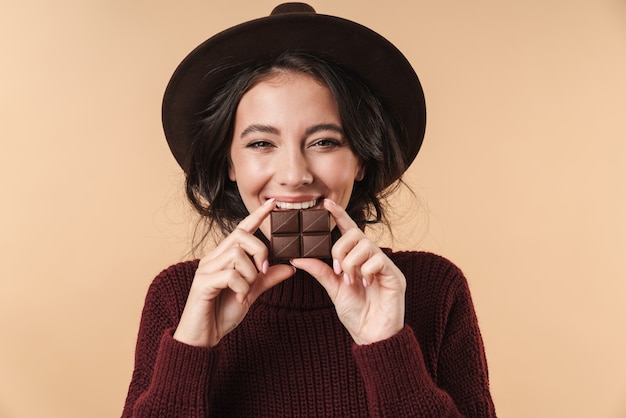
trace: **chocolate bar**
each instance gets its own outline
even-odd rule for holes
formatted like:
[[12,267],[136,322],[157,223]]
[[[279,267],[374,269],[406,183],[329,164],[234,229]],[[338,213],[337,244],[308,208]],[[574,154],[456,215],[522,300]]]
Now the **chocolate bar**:
[[271,236],[270,255],[272,259],[281,260],[296,258],[331,258],[331,248],[330,215],[328,211],[321,209],[303,209],[299,210],[273,211],[270,214],[271,222]]

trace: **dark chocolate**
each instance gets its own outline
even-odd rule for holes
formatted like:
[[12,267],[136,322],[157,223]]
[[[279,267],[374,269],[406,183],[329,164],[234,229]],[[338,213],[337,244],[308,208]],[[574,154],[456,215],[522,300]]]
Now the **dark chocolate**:
[[271,223],[270,257],[275,260],[284,260],[294,258],[331,258],[331,248],[330,215],[328,211],[321,209],[305,209],[301,210],[274,211],[270,213]]
[[310,258],[329,258],[330,254],[331,242],[330,233],[326,234],[301,234],[301,257]]
[[300,219],[299,212],[294,210],[290,210],[288,211],[275,211],[271,212],[271,227],[272,235],[277,234],[298,234],[300,230]]

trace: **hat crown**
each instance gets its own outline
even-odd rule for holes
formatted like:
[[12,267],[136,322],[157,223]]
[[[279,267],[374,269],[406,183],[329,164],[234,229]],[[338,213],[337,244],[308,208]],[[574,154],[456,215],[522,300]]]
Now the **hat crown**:
[[305,3],[299,2],[289,2],[287,3],[283,3],[275,7],[272,11],[270,15],[272,16],[280,14],[295,13],[316,13],[315,9],[311,6]]
[[270,16],[258,18],[229,28],[213,36],[191,51],[179,65],[172,76],[164,94],[162,112],[163,126],[168,143],[176,159],[185,172],[189,173],[194,143],[200,134],[199,119],[206,111],[207,106],[219,91],[232,80],[233,75],[250,68],[258,63],[270,62],[285,52],[305,52],[323,59],[359,79],[377,96],[383,107],[403,126],[398,128],[402,133],[398,139],[404,162],[403,172],[415,158],[423,141],[426,123],[426,110],[423,90],[412,66],[400,51],[381,35],[358,23],[339,17],[316,13],[314,8],[304,2],[286,2],[275,7]]

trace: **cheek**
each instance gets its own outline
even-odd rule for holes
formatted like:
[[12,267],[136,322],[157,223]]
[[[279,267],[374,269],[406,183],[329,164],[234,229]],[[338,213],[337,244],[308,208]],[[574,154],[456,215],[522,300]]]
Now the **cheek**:
[[328,167],[328,171],[336,178],[338,182],[353,182],[354,180],[358,180],[360,169],[360,165],[358,161],[351,153],[349,157],[338,158],[330,163],[332,164]]
[[336,191],[347,192],[351,191],[355,180],[359,180],[358,176],[359,168],[354,164],[346,164],[346,160],[341,160],[325,166],[324,169],[320,170],[320,174],[327,186]]
[[237,150],[231,148],[230,155],[228,156],[229,162],[229,172],[228,170],[230,180],[238,183],[246,178],[247,174],[247,169],[250,165],[250,161],[247,161],[245,157]]
[[267,181],[268,174],[267,165],[253,159],[249,159],[244,161],[241,160],[233,162],[229,171],[231,180],[236,182],[241,194],[251,194],[260,190]]

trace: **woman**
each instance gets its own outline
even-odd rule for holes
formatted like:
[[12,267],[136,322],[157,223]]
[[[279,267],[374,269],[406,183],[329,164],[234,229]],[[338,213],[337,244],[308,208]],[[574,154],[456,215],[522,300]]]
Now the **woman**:
[[[209,39],[189,54],[173,75],[164,97],[163,124],[172,152],[187,175],[187,195],[194,206],[207,221],[207,234],[219,229],[225,238],[200,259],[169,267],[153,281],[147,296],[138,337],[135,366],[123,417],[280,416],[495,416],[482,342],[466,280],[453,264],[433,254],[383,250],[364,235],[366,224],[385,220],[381,201],[399,180],[419,150],[426,125],[422,87],[409,63],[396,48],[371,30],[349,21],[316,13],[309,5],[292,3],[278,6],[270,16],[236,26]],[[313,258],[295,258],[286,263],[270,263],[268,248],[271,235],[270,212],[287,209],[327,209],[334,224],[331,262]]]

